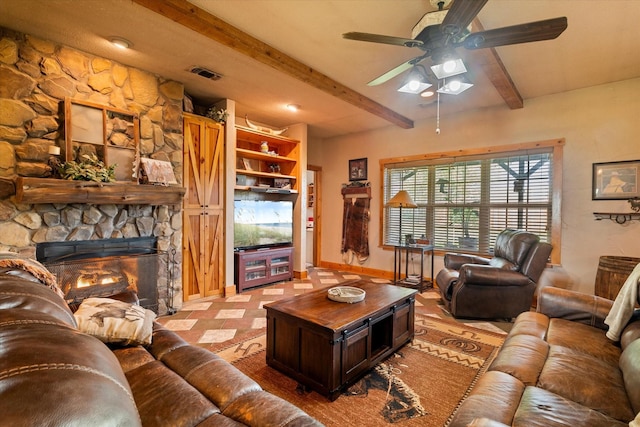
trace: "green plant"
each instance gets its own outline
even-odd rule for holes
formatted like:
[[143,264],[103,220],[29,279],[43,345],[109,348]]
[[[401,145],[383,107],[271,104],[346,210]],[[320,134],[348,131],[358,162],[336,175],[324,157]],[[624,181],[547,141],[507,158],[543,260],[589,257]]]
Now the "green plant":
[[215,121],[222,124],[226,123],[226,121],[228,117],[228,113],[226,109],[217,109],[216,107],[212,107],[207,110],[206,115],[207,117],[211,118]]
[[83,161],[79,162],[75,161],[68,161],[61,165],[58,170],[62,179],[73,180],[77,180],[101,182],[111,182],[115,181],[115,172],[116,164],[107,167],[95,154],[87,154],[82,155]]
[[452,213],[450,218],[453,224],[458,224],[462,227],[464,238],[470,238],[469,227],[471,223],[474,219],[477,220],[479,216],[478,210],[474,208],[464,207],[457,207],[452,209]]

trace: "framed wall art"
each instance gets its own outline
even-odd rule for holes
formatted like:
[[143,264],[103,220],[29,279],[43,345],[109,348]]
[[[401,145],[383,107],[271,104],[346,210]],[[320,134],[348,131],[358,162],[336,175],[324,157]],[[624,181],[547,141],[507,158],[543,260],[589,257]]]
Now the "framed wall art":
[[358,159],[349,160],[349,181],[354,181],[367,180],[367,158],[362,158]]
[[634,160],[630,161],[626,161],[602,163],[593,163],[592,188],[592,200],[625,200],[640,196],[638,188],[638,181],[640,173],[640,160]]

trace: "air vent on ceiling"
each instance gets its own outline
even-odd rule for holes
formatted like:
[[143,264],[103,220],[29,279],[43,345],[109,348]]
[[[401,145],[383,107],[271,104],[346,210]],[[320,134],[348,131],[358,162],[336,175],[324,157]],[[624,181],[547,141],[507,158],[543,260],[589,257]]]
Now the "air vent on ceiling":
[[189,69],[190,72],[198,75],[215,81],[219,80],[222,76],[222,75],[206,68],[198,66],[194,66]]

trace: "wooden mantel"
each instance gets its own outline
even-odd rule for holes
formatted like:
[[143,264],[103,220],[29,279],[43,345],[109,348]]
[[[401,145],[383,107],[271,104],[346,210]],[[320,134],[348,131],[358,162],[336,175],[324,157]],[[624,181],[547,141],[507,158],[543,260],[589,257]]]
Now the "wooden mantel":
[[20,203],[34,204],[51,203],[116,204],[176,205],[180,204],[187,189],[177,186],[161,186],[138,184],[131,182],[104,183],[85,181],[72,181],[59,179],[41,178],[18,177],[16,183],[16,201]]

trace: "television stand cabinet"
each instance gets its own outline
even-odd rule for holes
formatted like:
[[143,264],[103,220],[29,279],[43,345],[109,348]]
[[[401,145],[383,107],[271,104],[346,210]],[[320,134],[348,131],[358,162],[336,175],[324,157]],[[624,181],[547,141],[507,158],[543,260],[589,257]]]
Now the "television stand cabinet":
[[284,247],[266,248],[238,251],[234,253],[235,275],[235,282],[237,285],[239,293],[247,289],[278,281],[287,280],[291,280],[293,276],[293,247]]

